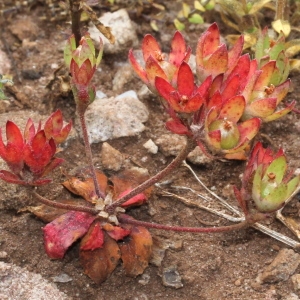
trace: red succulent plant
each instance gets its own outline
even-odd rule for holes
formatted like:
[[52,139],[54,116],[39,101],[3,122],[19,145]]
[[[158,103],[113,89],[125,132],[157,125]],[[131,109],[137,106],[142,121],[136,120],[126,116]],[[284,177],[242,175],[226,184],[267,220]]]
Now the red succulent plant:
[[71,122],[64,127],[63,128],[62,113],[58,110],[49,117],[45,123],[44,129],[41,129],[41,123],[35,128],[33,121],[29,119],[26,125],[23,136],[17,125],[11,121],[7,121],[6,126],[6,136],[7,142],[5,146],[0,130],[0,156],[6,163],[10,170],[11,171],[3,170],[0,171],[0,178],[10,183],[25,185],[39,185],[48,183],[52,180],[44,177],[50,172],[62,163],[63,159],[55,157],[57,146],[57,144],[63,142],[67,137],[71,129]]

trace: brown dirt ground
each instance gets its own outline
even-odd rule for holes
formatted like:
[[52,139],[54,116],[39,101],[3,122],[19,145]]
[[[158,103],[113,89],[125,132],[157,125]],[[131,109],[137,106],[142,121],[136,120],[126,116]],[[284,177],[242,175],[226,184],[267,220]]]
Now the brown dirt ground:
[[[120,264],[108,280],[99,286],[95,285],[82,271],[78,257],[78,243],[67,252],[65,259],[53,261],[49,259],[43,250],[42,222],[29,213],[16,213],[19,209],[34,202],[29,196],[17,203],[10,203],[8,198],[0,213],[0,225],[1,229],[0,250],[8,253],[7,261],[40,274],[51,281],[53,276],[66,272],[73,280],[67,283],[58,283],[58,288],[74,299],[222,299],[266,299],[271,290],[276,289],[277,297],[272,299],[280,299],[292,291],[292,284],[290,280],[272,285],[265,284],[260,286],[255,284],[255,279],[260,271],[268,264],[285,245],[251,228],[237,232],[217,234],[183,234],[151,230],[153,236],[172,241],[183,241],[182,248],[167,250],[161,267],[150,265],[145,272],[150,278],[148,283],[144,285],[139,282],[140,277],[132,278],[126,277]],[[62,95],[53,88],[51,92],[44,86],[52,79],[54,70],[50,67],[52,63],[62,64],[62,44],[69,32],[69,26],[65,19],[61,20],[42,3],[37,1],[35,5],[5,15],[2,38],[10,51],[11,58],[19,72],[22,83],[18,82],[18,77],[14,68],[12,72],[17,90],[25,92],[25,96],[11,95],[12,103],[5,111],[27,108],[36,110],[43,114],[47,114],[58,108],[62,109],[66,120],[74,117],[74,103],[70,94]],[[197,209],[188,207],[174,199],[162,197],[156,190],[147,205],[131,210],[130,214],[141,220],[149,220],[166,224],[177,224],[187,226],[202,226],[201,221],[214,223],[218,220],[218,225],[230,224],[227,221]],[[148,129],[139,136],[108,141],[111,145],[149,170],[150,174],[154,174],[173,158],[161,154],[151,155],[141,146],[150,138],[157,137],[166,131],[157,125],[167,118],[153,96],[143,102],[147,105],[151,115],[146,125]],[[292,167],[299,168],[299,117],[295,114],[291,114],[277,122],[263,126],[261,138],[266,145],[271,143],[274,148],[284,147]],[[193,168],[209,187],[214,186],[219,195],[227,185],[239,184],[238,176],[242,173],[243,164],[238,162],[225,162],[216,161],[208,166]],[[125,62],[127,53],[116,57],[106,55],[101,63],[103,74],[98,73],[95,81],[100,89],[108,95],[112,95],[112,79],[116,70],[115,61]],[[81,165],[84,155],[84,147],[80,141],[73,141],[67,151],[61,154],[68,162],[64,167],[69,170]],[[183,288],[177,289],[163,286],[161,277],[162,268],[175,265],[182,278]],[[22,42],[13,35],[10,27],[22,19],[37,25],[36,35],[28,33],[29,44]],[[191,187],[201,192],[201,188],[186,169],[181,168],[172,175],[173,184]],[[290,74],[293,81],[293,91],[288,95],[287,101],[300,98],[300,79],[298,74]],[[299,206],[295,198],[286,209],[286,213],[295,218],[299,216]],[[293,237],[289,230],[274,219],[269,226],[288,236]],[[93,148],[96,163],[100,162],[101,144],[95,144]],[[142,23],[142,19],[135,19],[140,22],[139,37],[150,30],[149,25]],[[141,84],[137,79],[127,84],[126,89],[137,90]],[[191,31],[186,33],[193,46],[199,34]],[[53,185],[43,189],[43,194],[53,195]],[[181,193],[191,200],[194,196],[184,193]],[[145,156],[149,157],[145,164],[141,159]],[[172,33],[173,29],[170,25],[166,30]],[[67,193],[59,191],[60,197]],[[60,183],[60,177],[55,182]],[[234,200],[227,200],[234,204]],[[41,75],[40,79],[34,77]]]

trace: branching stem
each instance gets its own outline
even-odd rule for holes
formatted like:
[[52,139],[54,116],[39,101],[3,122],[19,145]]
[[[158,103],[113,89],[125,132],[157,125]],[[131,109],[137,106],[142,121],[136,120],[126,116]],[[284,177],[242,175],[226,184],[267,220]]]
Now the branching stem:
[[86,123],[85,121],[84,112],[79,110],[78,108],[78,113],[80,121],[83,137],[85,148],[85,152],[87,156],[89,162],[90,168],[92,175],[92,177],[94,184],[96,195],[100,198],[105,199],[105,194],[100,190],[99,183],[98,184],[95,168],[93,162],[93,157],[90,145],[88,136]]
[[195,145],[195,143],[192,139],[188,139],[186,144],[185,146],[178,155],[168,166],[158,173],[141,184],[135,188],[130,192],[122,197],[116,200],[114,203],[107,207],[106,211],[109,213],[113,213],[116,207],[120,206],[131,198],[141,193],[145,190],[153,185],[172,172],[175,168],[179,166],[183,160],[184,160]]
[[186,227],[178,226],[166,225],[155,223],[136,220],[129,217],[125,215],[119,215],[118,218],[119,222],[124,224],[128,224],[146,227],[149,228],[159,229],[164,230],[178,232],[204,233],[211,233],[226,232],[230,231],[239,230],[250,226],[251,225],[247,220],[240,223],[226,226],[214,227]]
[[43,197],[37,193],[33,191],[33,195],[36,197],[38,201],[48,206],[60,209],[64,209],[70,211],[75,211],[86,212],[95,215],[99,213],[99,211],[98,210],[91,207],[86,206],[82,206],[67,204],[56,202]]

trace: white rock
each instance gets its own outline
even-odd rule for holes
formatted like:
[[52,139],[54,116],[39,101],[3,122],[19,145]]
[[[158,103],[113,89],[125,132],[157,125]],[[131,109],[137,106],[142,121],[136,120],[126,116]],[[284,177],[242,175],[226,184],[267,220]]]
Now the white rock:
[[130,91],[116,97],[97,99],[89,106],[85,114],[90,143],[96,143],[120,137],[133,136],[143,131],[146,127],[142,124],[148,120],[149,113],[145,105],[139,101],[135,92]]
[[143,147],[148,150],[149,153],[156,154],[158,151],[158,146],[150,139],[145,143],[144,142]]
[[104,14],[103,16],[99,18],[100,22],[105,26],[109,26],[115,38],[115,43],[111,44],[99,31],[93,24],[89,28],[89,32],[97,47],[99,47],[99,35],[102,39],[104,44],[104,53],[108,53],[112,54],[119,53],[123,51],[127,51],[131,48],[138,45],[138,40],[137,36],[136,31],[125,9],[121,9],[112,13],[109,12]]

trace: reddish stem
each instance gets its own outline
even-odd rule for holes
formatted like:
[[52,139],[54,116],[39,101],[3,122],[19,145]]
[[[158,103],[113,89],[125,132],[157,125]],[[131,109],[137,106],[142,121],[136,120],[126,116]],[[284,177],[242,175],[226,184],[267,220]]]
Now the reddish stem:
[[105,199],[105,194],[102,192],[101,192],[97,178],[95,168],[93,164],[93,157],[89,141],[86,124],[84,114],[80,109],[77,109],[78,113],[82,130],[83,138],[85,147],[85,151],[88,159],[92,175],[92,177],[94,184],[96,195],[100,198]]
[[110,214],[113,213],[116,207],[120,206],[127,201],[133,197],[141,193],[145,190],[153,185],[172,172],[175,168],[179,166],[183,160],[184,160],[195,145],[194,141],[193,140],[188,138],[187,143],[185,146],[178,155],[168,166],[158,173],[141,184],[122,197],[116,200],[114,203],[107,207],[106,211]]
[[48,206],[60,209],[64,209],[70,211],[75,211],[86,212],[95,215],[99,213],[99,211],[98,210],[91,207],[74,205],[69,204],[65,204],[53,201],[43,197],[35,192],[33,192],[33,194],[37,199],[40,202]]
[[184,227],[178,226],[166,225],[155,223],[136,220],[126,215],[123,214],[118,216],[119,223],[135,225],[150,228],[165,230],[177,232],[181,232],[202,233],[214,233],[232,231],[242,229],[248,227],[253,224],[251,224],[248,220],[246,220],[240,223],[226,226],[214,227]]

